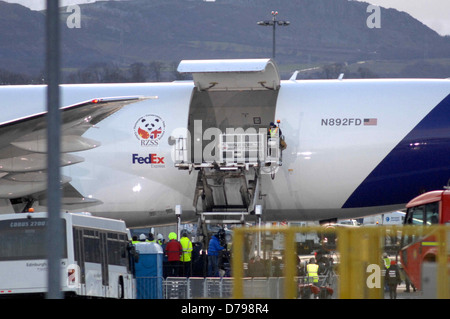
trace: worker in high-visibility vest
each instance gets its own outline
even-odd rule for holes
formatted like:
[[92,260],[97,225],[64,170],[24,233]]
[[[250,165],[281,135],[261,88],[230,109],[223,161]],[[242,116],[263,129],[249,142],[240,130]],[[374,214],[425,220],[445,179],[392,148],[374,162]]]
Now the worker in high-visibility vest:
[[146,242],[155,243],[156,243],[156,239],[155,241],[153,233],[150,232],[148,235],[148,237],[146,241]]
[[390,268],[391,262],[390,258],[388,257],[387,253],[384,253],[383,255],[383,259],[384,265],[387,270]]
[[133,245],[139,243],[140,243],[140,242],[135,234],[132,238],[132,243]]
[[181,235],[180,244],[181,242],[182,249],[182,253],[180,257],[180,260],[182,264],[182,268],[183,274],[184,276],[189,277],[191,276],[191,270],[192,266],[191,257],[193,248],[192,243],[188,237],[187,232],[183,231]]
[[268,133],[269,137],[278,137],[282,135],[281,129],[273,122],[270,122],[269,127],[269,131]]
[[[269,127],[268,134],[269,142],[269,146],[276,146],[271,143],[271,141],[278,141],[280,149],[282,150],[286,149],[287,146],[283,136],[280,128],[273,122],[271,122]],[[270,147],[269,148],[269,152],[271,152]]]
[[389,290],[388,281],[386,280],[387,276],[387,274],[391,265],[391,261],[387,253],[383,253],[383,268],[381,271],[381,275],[384,282],[384,290],[387,291]]
[[315,259],[313,258],[311,258],[309,263],[306,268],[308,278],[308,282],[313,283],[318,283],[319,279],[318,274],[319,266],[315,263]]

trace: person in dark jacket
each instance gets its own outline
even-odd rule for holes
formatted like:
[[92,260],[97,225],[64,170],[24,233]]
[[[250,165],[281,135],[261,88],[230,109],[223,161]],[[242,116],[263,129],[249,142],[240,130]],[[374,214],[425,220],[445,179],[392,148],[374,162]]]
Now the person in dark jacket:
[[225,249],[220,243],[219,234],[217,234],[212,236],[209,243],[208,250],[208,276],[216,277],[219,276],[218,269],[218,260],[219,252]]
[[390,299],[396,299],[397,295],[396,291],[397,289],[397,284],[398,286],[401,282],[399,269],[395,260],[390,261],[390,267],[386,271],[386,280],[389,287]]

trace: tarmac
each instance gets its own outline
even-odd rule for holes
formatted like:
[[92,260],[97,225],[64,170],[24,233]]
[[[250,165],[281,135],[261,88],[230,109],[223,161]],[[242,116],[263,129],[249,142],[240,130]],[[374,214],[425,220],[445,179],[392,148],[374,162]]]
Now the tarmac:
[[[424,292],[416,290],[415,293],[412,288],[410,288],[410,292],[405,292],[406,288],[406,287],[405,283],[403,283],[397,286],[397,298],[395,299],[424,299],[423,293]],[[384,299],[390,299],[390,295],[389,291],[385,291],[384,295]]]

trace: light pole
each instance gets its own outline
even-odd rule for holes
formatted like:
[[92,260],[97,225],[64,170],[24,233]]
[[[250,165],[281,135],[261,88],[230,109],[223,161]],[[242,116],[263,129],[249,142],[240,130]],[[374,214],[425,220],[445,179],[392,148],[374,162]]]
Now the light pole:
[[276,17],[278,15],[278,11],[272,11],[271,13],[273,17],[272,20],[258,21],[257,24],[263,26],[272,26],[273,30],[273,41],[272,56],[274,60],[275,58],[276,36],[276,25],[282,26],[286,26],[290,25],[290,21],[277,20]]

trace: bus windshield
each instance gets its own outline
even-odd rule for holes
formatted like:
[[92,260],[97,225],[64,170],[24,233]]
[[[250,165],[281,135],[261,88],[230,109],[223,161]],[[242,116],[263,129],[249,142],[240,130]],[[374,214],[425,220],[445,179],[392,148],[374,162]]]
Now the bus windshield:
[[[46,239],[46,230],[47,220],[43,218],[34,218],[30,219],[5,220],[0,221],[0,261],[24,260],[37,259],[46,259],[47,257],[45,237]],[[64,243],[64,258],[66,258],[67,254],[66,246]],[[64,222],[64,232],[65,230],[65,220]]]

